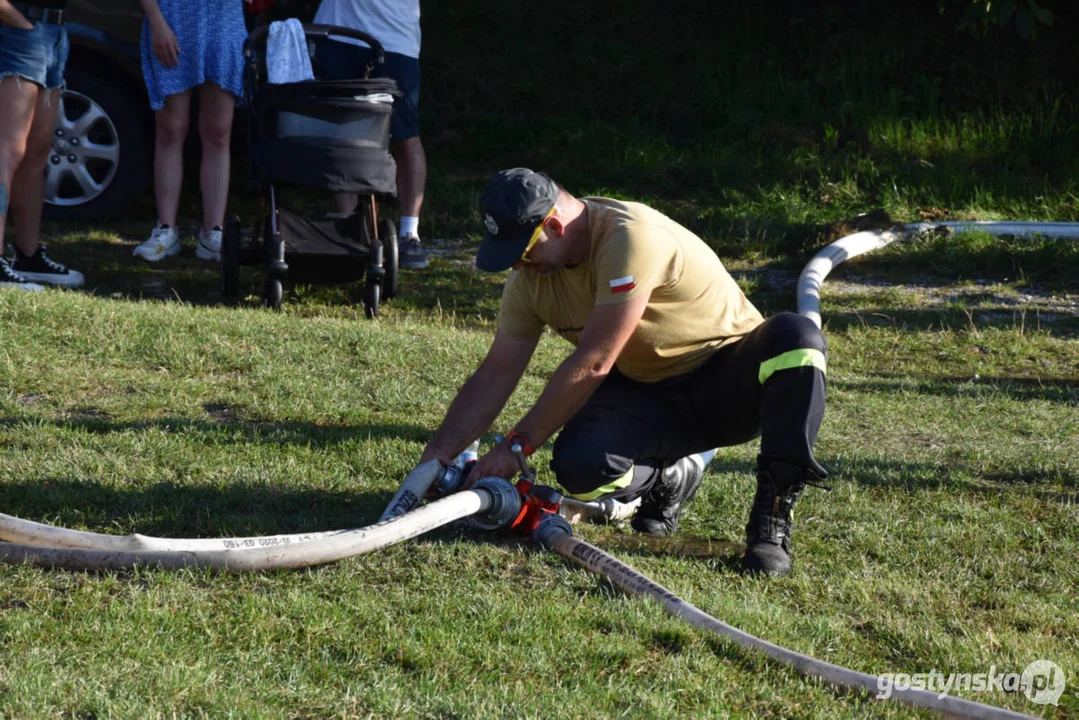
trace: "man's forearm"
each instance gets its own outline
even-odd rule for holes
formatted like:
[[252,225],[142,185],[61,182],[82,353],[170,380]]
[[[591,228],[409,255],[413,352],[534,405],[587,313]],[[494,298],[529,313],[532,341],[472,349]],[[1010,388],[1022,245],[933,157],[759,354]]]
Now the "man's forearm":
[[424,460],[436,457],[446,461],[457,454],[489,428],[516,387],[517,378],[503,378],[491,373],[486,373],[481,369],[470,377],[451,404],[441,425],[428,445]]
[[607,376],[608,372],[598,363],[578,351],[566,359],[554,373],[534,406],[514,428],[526,435],[533,446],[538,448],[579,411]]

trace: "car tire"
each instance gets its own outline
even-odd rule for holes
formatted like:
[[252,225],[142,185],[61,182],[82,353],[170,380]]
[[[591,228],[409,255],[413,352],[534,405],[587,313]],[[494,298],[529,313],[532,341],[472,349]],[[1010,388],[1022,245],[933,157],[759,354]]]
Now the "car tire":
[[149,186],[152,165],[153,119],[147,109],[145,97],[116,75],[91,66],[75,64],[68,66],[66,73],[67,89],[64,94],[53,147],[46,165],[46,194],[45,217],[54,220],[90,220],[121,212],[131,206]]

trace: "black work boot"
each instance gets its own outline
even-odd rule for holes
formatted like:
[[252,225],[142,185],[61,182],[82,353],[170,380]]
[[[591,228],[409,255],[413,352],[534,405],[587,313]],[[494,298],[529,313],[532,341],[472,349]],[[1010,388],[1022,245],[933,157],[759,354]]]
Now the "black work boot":
[[663,536],[672,535],[677,529],[680,514],[684,504],[692,498],[701,484],[705,463],[700,454],[693,454],[678,460],[663,470],[660,476],[652,485],[642,499],[641,504],[631,522],[631,526],[636,530],[646,534]]
[[801,466],[786,462],[758,458],[757,488],[746,529],[747,548],[743,561],[743,570],[748,573],[764,573],[780,576],[790,572],[790,539],[793,517],[793,507],[807,484],[826,489],[831,489],[819,483],[820,478],[812,471]]

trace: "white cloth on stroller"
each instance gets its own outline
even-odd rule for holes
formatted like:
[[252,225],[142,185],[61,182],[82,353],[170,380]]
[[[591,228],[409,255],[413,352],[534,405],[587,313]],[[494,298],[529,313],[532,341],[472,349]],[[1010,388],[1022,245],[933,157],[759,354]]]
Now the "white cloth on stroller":
[[372,93],[374,94],[360,95],[353,96],[353,99],[364,102],[387,104],[392,104],[393,98],[390,93]]
[[270,24],[266,48],[266,63],[269,83],[276,84],[297,82],[314,79],[314,75],[302,23],[294,17],[283,21],[275,21]]

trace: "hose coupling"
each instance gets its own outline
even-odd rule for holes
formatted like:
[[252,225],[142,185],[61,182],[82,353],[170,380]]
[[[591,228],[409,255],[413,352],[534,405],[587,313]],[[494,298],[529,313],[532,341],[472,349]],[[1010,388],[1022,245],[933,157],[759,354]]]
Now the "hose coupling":
[[491,497],[491,505],[486,511],[476,514],[471,518],[472,524],[481,529],[492,530],[511,526],[521,513],[522,505],[522,498],[516,487],[508,481],[499,477],[490,476],[481,479],[475,483],[472,489],[476,491],[486,491]]
[[444,467],[435,481],[434,486],[438,497],[444,497],[450,495],[459,491],[463,485],[476,461],[472,460],[461,466],[454,464]]
[[545,548],[552,549],[554,540],[563,535],[572,535],[572,530],[569,522],[559,515],[555,514],[545,514],[538,522],[531,536],[533,542]]

